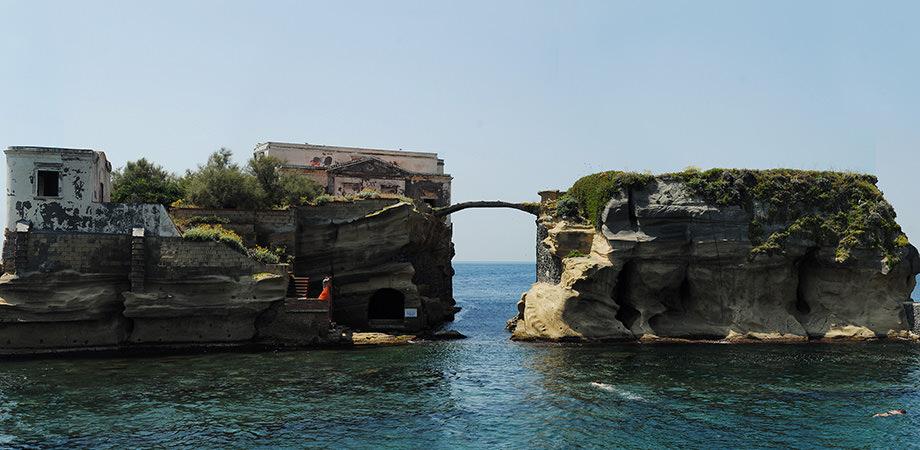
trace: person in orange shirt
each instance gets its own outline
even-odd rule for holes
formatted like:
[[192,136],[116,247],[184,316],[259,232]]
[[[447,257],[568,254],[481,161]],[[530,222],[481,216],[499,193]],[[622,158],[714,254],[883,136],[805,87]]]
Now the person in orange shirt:
[[328,301],[331,297],[331,289],[332,285],[331,280],[331,276],[326,276],[323,281],[323,287],[322,291],[317,299]]

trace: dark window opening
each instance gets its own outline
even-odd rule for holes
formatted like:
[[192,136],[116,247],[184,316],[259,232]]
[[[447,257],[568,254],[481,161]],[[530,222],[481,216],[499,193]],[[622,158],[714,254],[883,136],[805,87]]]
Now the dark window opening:
[[99,196],[98,201],[100,202],[104,202],[104,185],[105,184],[101,183],[99,185]]
[[391,288],[384,288],[376,291],[370,299],[368,309],[368,320],[374,320],[378,319],[389,320],[400,320],[404,319],[405,297],[402,292]]
[[39,170],[37,173],[37,195],[47,197],[55,197],[59,195],[59,171],[43,170]]

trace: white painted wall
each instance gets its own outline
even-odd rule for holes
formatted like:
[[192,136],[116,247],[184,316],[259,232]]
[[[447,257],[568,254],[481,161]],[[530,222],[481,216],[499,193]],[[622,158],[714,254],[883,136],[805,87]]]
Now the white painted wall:
[[[174,236],[179,233],[162,205],[138,205],[106,203],[111,200],[111,166],[104,153],[91,150],[36,147],[11,147],[6,150],[7,174],[7,229],[15,229],[17,222],[29,222],[33,229],[46,230],[107,233],[130,233],[133,227],[143,227],[153,234],[161,236]],[[37,170],[59,170],[59,189],[57,196],[38,196]]]

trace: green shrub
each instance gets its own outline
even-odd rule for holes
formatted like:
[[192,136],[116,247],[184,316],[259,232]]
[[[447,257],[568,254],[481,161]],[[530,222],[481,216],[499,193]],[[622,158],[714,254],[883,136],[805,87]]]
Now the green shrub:
[[255,209],[266,206],[267,198],[256,177],[246,172],[237,164],[232,161],[232,151],[223,148],[216,152],[212,153],[205,164],[198,167],[196,171],[188,171],[181,181],[184,191],[184,200],[204,208],[224,208]]
[[246,251],[249,256],[257,261],[267,264],[278,264],[280,261],[280,256],[273,251],[263,247],[257,246]]
[[275,198],[271,203],[271,207],[283,207],[298,206],[309,204],[313,199],[322,194],[323,189],[318,183],[304,175],[292,173],[282,172],[278,176],[278,186],[279,190]]
[[565,194],[576,200],[582,216],[597,227],[600,227],[600,216],[604,207],[611,198],[626,195],[626,190],[644,186],[654,181],[655,177],[650,174],[644,174],[616,171],[610,171],[593,174],[583,177],[574,183],[572,187]]
[[563,195],[556,201],[556,212],[557,216],[563,219],[575,219],[579,217],[579,202],[574,197],[567,195]]
[[381,193],[371,189],[364,189],[353,196],[358,199],[376,199],[381,197]]
[[332,195],[327,194],[323,194],[314,198],[311,204],[318,206],[326,204],[332,202],[337,201],[337,197]]
[[242,253],[247,253],[246,247],[243,243],[242,238],[236,233],[231,230],[228,230],[219,225],[200,225],[189,229],[184,232],[182,238],[194,241],[213,241],[220,242]]
[[229,224],[230,220],[226,218],[217,216],[201,216],[177,217],[171,214],[174,224],[181,230],[191,227],[194,227],[200,225],[214,225],[218,224],[223,225]]
[[571,250],[565,257],[566,258],[570,258],[583,257],[587,256],[587,255],[580,251],[576,249],[575,250]]
[[112,174],[112,182],[111,201],[119,203],[159,203],[165,205],[170,205],[179,200],[183,193],[177,177],[160,166],[142,158],[134,162],[128,161],[124,167],[117,170]]
[[266,279],[279,277],[279,275],[274,273],[268,272],[261,272],[252,275],[253,280],[258,281],[260,281]]

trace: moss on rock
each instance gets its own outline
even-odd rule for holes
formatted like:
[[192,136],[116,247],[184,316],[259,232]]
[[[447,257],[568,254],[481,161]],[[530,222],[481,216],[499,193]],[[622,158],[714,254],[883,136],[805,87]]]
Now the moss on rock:
[[576,201],[583,217],[596,226],[600,225],[600,216],[604,207],[613,195],[617,195],[625,189],[647,185],[656,179],[653,175],[618,171],[608,171],[585,176],[578,180],[560,199],[558,204],[563,204],[569,197]]
[[565,195],[576,200],[582,217],[599,227],[601,212],[611,197],[619,195],[627,189],[649,185],[656,180],[682,182],[693,193],[714,206],[740,206],[751,214],[749,237],[752,244],[751,255],[782,253],[789,238],[813,241],[817,245],[836,247],[837,260],[842,262],[848,259],[852,250],[858,248],[873,248],[882,252],[889,264],[897,263],[900,249],[910,244],[896,221],[896,213],[877,186],[877,178],[872,175],[844,172],[783,169],[758,170],[738,169],[688,170],[656,176],[645,174],[611,171],[589,175],[578,180]]

